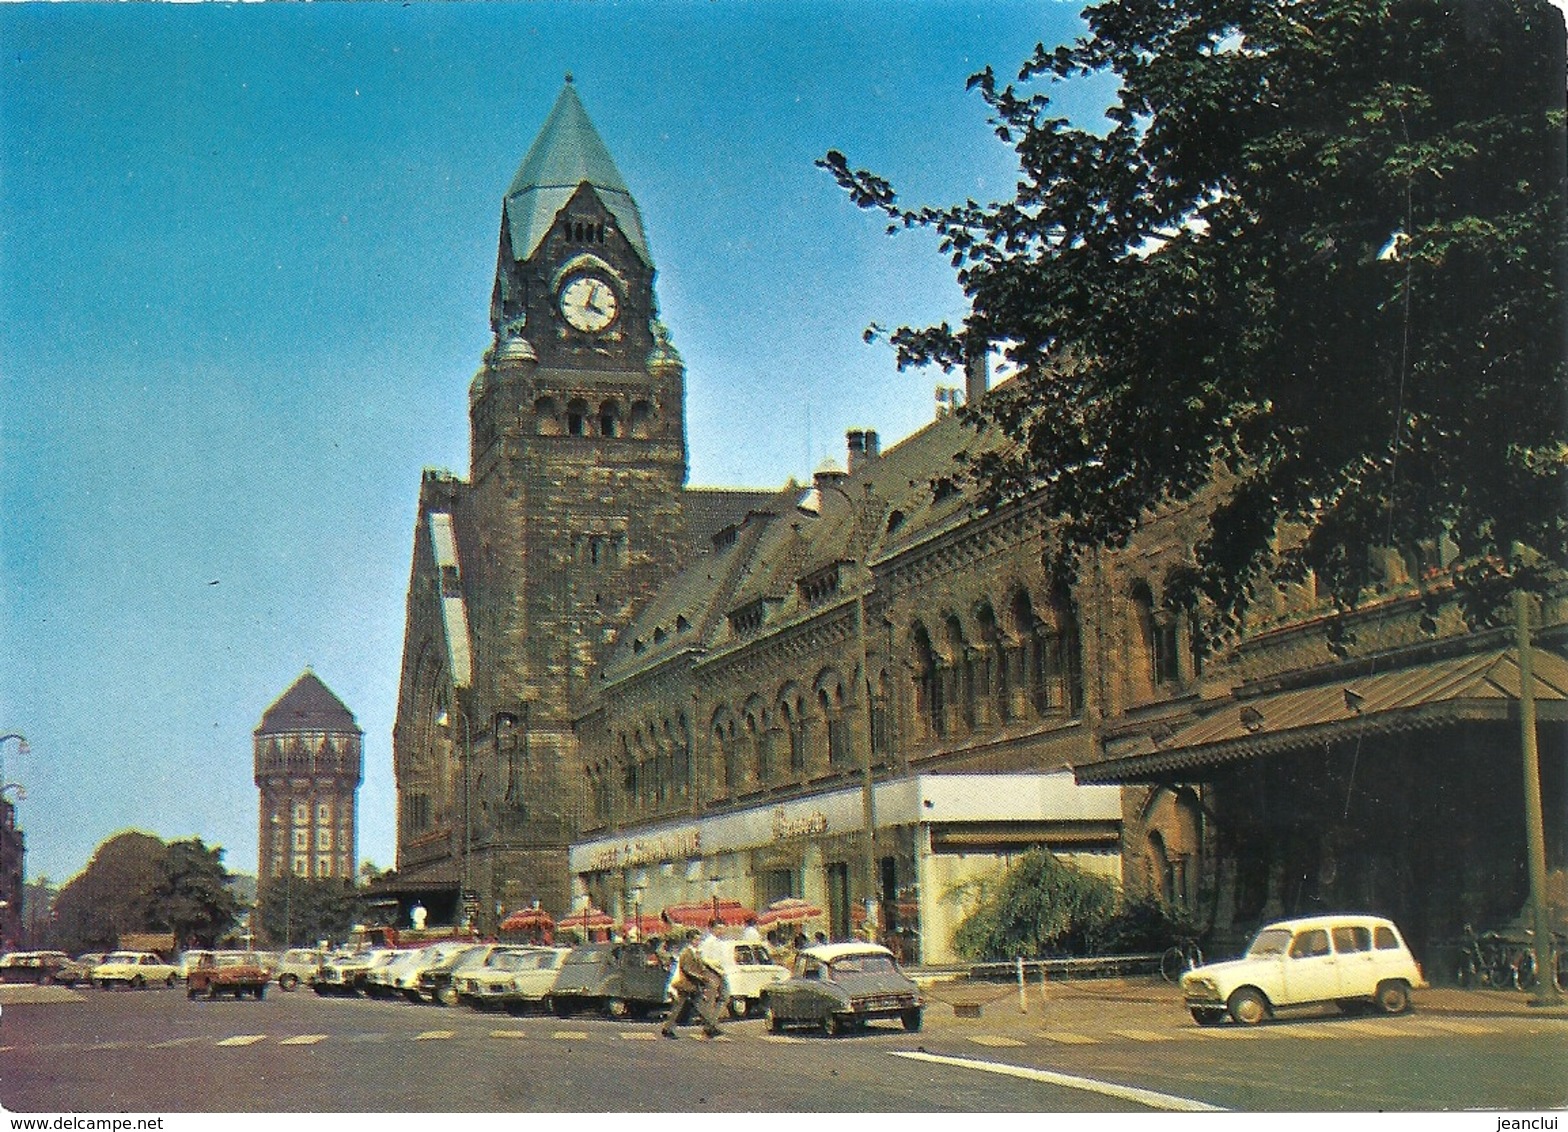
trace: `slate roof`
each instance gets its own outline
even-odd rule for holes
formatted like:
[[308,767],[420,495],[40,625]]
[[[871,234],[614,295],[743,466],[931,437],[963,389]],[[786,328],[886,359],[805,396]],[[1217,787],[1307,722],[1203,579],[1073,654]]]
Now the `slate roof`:
[[[973,518],[977,508],[958,477],[964,455],[1000,442],[996,434],[981,434],[950,415],[940,419],[849,473],[826,470],[817,477],[823,488],[789,482],[760,506],[754,502],[731,536],[663,586],[620,637],[604,674],[609,682],[629,677],[683,651],[718,654],[852,600],[871,586],[871,564],[896,556]],[[737,612],[761,610],[761,626],[737,629]],[[802,580],[824,579],[816,594],[808,596]]]
[[535,140],[522,161],[505,196],[503,207],[511,237],[513,257],[520,262],[531,257],[558,215],[584,181],[591,185],[641,259],[651,267],[652,260],[638,207],[608,151],[586,113],[569,77]]
[[308,670],[264,712],[255,734],[260,735],[285,734],[297,732],[360,732],[355,717],[312,671]]
[[749,512],[762,508],[777,494],[774,489],[704,488],[685,488],[682,495],[688,543],[700,549],[711,548],[713,536],[726,527],[742,523]]

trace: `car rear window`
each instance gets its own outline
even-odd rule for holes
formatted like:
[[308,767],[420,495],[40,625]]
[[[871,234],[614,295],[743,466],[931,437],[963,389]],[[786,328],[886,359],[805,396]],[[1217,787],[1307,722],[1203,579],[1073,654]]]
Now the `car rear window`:
[[1376,926],[1374,934],[1375,949],[1383,950],[1396,949],[1400,948],[1400,942],[1394,931],[1389,926]]

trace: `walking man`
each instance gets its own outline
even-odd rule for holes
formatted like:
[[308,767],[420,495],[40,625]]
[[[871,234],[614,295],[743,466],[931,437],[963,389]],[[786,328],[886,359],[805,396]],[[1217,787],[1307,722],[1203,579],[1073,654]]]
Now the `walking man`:
[[718,995],[712,988],[719,976],[703,959],[697,929],[689,931],[686,944],[681,951],[677,960],[677,970],[672,985],[675,997],[661,1029],[662,1036],[669,1038],[678,1038],[675,1027],[681,1023],[689,1010],[695,1009],[701,1019],[706,1037],[716,1037],[723,1032],[713,1016],[712,1004]]

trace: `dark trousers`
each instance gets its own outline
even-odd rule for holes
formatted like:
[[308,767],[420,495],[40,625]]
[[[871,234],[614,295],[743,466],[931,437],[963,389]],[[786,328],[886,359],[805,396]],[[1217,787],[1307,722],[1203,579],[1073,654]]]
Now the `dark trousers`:
[[684,1023],[694,1007],[707,1031],[719,1029],[714,1002],[716,995],[706,982],[688,990],[677,990],[663,1027],[664,1032],[672,1032],[676,1026]]

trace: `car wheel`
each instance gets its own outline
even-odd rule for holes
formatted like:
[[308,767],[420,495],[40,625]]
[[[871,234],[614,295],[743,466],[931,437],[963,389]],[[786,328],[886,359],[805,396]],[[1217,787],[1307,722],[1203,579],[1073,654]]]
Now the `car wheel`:
[[278,979],[279,988],[285,991],[293,991],[298,986],[299,980],[297,975],[290,973],[282,974]]
[[923,1007],[912,1007],[901,1012],[900,1019],[905,1030],[909,1032],[919,1032],[923,1024]]
[[844,1021],[838,1016],[830,1012],[824,1016],[821,1023],[824,1034],[830,1037],[836,1037],[844,1033],[846,1026]]
[[258,984],[254,989],[254,996],[259,1001],[263,999],[265,994],[266,986],[265,984]]
[[1221,1024],[1226,1016],[1225,1008],[1203,1007],[1191,1007],[1190,1012],[1192,1017],[1199,1026],[1209,1027]]
[[166,987],[171,988],[175,986],[177,979],[176,975],[171,974],[166,978],[165,983]]
[[764,1001],[764,1013],[768,1030],[772,1033],[782,1033],[785,1028],[784,1019],[776,1013],[771,1001]]
[[746,1017],[750,1010],[749,1000],[743,996],[736,996],[729,999],[728,1010],[732,1017],[738,1020]]
[[457,991],[453,987],[447,986],[438,991],[433,997],[433,1000],[436,1004],[444,1006],[454,1006],[458,1004],[459,998]]
[[630,1016],[632,1012],[630,1005],[626,1000],[612,997],[606,1000],[604,1007],[606,1015],[613,1019],[624,1019]]
[[131,980],[130,985],[132,989],[141,989],[145,988],[145,981],[143,977],[138,975]]
[[1269,1003],[1260,991],[1251,987],[1242,987],[1233,993],[1228,1002],[1228,1011],[1233,1020],[1242,1025],[1257,1025],[1269,1016]]
[[1388,980],[1378,985],[1375,995],[1376,1006],[1383,1013],[1392,1015],[1401,1014],[1409,1011],[1411,1007],[1410,987],[1402,980]]

